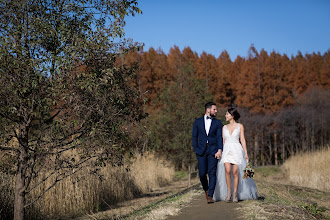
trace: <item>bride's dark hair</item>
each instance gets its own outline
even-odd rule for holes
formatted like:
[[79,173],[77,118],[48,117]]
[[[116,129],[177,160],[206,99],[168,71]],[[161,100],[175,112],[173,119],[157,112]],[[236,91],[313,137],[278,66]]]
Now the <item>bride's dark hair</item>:
[[237,121],[238,121],[239,117],[240,119],[240,114],[238,112],[235,108],[229,108],[228,111],[229,114],[232,115],[234,120]]

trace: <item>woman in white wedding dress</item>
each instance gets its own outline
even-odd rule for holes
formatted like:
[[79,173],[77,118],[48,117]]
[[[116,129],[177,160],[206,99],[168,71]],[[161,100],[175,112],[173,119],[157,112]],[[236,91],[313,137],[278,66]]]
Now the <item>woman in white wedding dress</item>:
[[224,144],[222,156],[218,163],[217,168],[217,180],[213,198],[216,201],[222,201],[231,202],[231,198],[233,202],[238,202],[238,200],[243,200],[258,199],[256,184],[252,178],[247,178],[243,179],[244,174],[243,170],[246,166],[249,159],[247,152],[246,143],[244,135],[244,129],[243,125],[237,122],[240,116],[235,108],[230,108],[226,113],[226,120],[230,124],[223,126],[223,140]]

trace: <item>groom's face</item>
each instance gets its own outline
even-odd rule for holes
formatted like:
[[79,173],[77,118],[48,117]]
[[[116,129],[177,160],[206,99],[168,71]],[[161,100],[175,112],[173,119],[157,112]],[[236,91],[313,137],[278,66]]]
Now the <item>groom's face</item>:
[[209,110],[211,111],[209,112],[211,117],[216,117],[217,112],[217,108],[216,105],[212,105],[212,106]]

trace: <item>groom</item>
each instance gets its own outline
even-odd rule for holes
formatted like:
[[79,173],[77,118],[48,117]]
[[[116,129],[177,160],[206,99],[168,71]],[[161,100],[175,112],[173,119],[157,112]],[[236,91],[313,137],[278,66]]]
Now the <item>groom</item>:
[[[205,114],[203,117],[196,119],[193,126],[192,139],[193,148],[197,158],[198,162],[199,174],[201,183],[203,188],[205,192],[206,198],[208,203],[214,203],[213,199],[212,199],[216,183],[216,174],[217,162],[220,158],[222,153],[223,148],[222,131],[222,124],[220,120],[216,119],[217,108],[215,102],[209,102],[205,104]],[[208,174],[209,181],[208,182],[207,175]]]

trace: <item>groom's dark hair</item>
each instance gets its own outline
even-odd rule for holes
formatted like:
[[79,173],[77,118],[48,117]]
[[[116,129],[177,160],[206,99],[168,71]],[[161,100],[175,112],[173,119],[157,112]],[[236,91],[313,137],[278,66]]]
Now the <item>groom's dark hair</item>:
[[209,102],[205,104],[205,111],[209,108],[210,108],[214,105],[215,105],[217,104],[213,102]]

